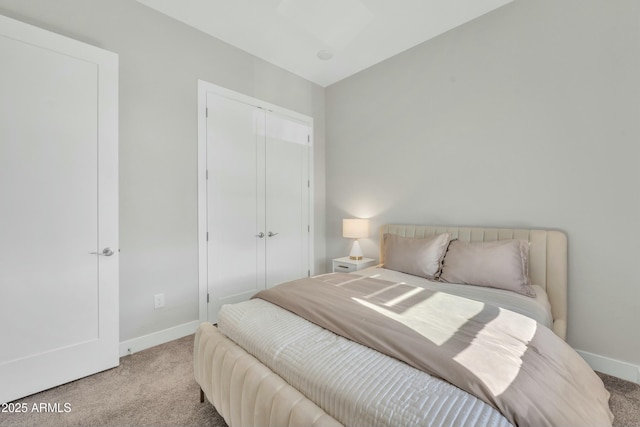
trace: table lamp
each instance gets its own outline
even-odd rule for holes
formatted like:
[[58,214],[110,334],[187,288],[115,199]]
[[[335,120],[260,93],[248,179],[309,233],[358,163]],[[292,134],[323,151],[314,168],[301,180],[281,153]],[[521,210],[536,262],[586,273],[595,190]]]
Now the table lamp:
[[349,258],[353,260],[359,260],[363,259],[363,254],[357,239],[369,237],[369,221],[366,219],[343,219],[343,237],[355,239],[350,253]]

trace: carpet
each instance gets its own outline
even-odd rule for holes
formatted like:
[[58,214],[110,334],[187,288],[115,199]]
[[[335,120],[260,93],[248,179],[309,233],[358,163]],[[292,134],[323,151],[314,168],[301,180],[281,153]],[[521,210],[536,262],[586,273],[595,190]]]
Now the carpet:
[[[28,413],[0,414],[0,426],[20,427],[25,426],[97,426],[195,426],[226,427],[225,422],[209,402],[200,403],[200,389],[193,376],[193,335],[120,358],[120,366],[22,399],[15,402],[27,404]],[[64,412],[64,405],[69,403],[71,411],[59,413],[43,413],[36,410],[43,403],[57,404]]]
[[[199,387],[193,377],[193,334],[119,359],[121,366],[16,401],[17,404],[26,404],[27,413],[0,413],[0,427],[109,426],[135,426],[226,427],[225,422],[209,402],[199,403]],[[614,426],[640,426],[640,385],[603,374],[599,374],[611,394],[610,406],[615,416]],[[58,410],[55,412],[39,412],[45,410]]]

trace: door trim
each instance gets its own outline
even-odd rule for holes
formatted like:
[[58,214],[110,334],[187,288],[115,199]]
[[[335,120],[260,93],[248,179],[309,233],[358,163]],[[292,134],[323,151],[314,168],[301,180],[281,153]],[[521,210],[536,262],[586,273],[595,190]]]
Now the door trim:
[[207,119],[206,113],[207,103],[207,93],[211,93],[288,116],[304,123],[310,127],[309,156],[309,175],[310,179],[309,198],[309,266],[310,274],[314,275],[314,210],[313,206],[314,196],[314,182],[310,178],[314,176],[313,161],[314,129],[313,124],[313,118],[305,115],[264,101],[199,79],[197,88],[198,94],[197,114],[198,122],[198,170],[197,174],[198,184],[198,259],[199,271],[198,275],[199,289],[199,320],[203,322],[208,320],[207,299],[208,286],[207,260]]

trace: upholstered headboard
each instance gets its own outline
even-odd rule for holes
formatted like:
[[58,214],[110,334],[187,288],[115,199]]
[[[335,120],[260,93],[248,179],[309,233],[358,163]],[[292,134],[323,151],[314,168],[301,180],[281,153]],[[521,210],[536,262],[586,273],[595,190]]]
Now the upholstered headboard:
[[466,227],[386,224],[380,227],[380,262],[384,263],[384,233],[396,234],[401,236],[422,238],[434,236],[446,232],[451,233],[452,237],[467,242],[477,242],[516,239],[524,240],[530,242],[529,255],[529,272],[532,283],[540,286],[546,290],[550,302],[553,319],[553,331],[563,339],[566,339],[567,311],[567,238],[563,232],[552,230]]

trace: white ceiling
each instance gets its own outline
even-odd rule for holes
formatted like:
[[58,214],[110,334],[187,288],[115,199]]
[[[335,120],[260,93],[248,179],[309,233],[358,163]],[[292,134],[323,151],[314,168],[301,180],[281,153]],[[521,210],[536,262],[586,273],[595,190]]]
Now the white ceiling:
[[[143,4],[313,82],[325,87],[508,3],[514,0],[179,0],[136,0]],[[329,51],[334,56],[329,60],[318,59],[318,51]]]

